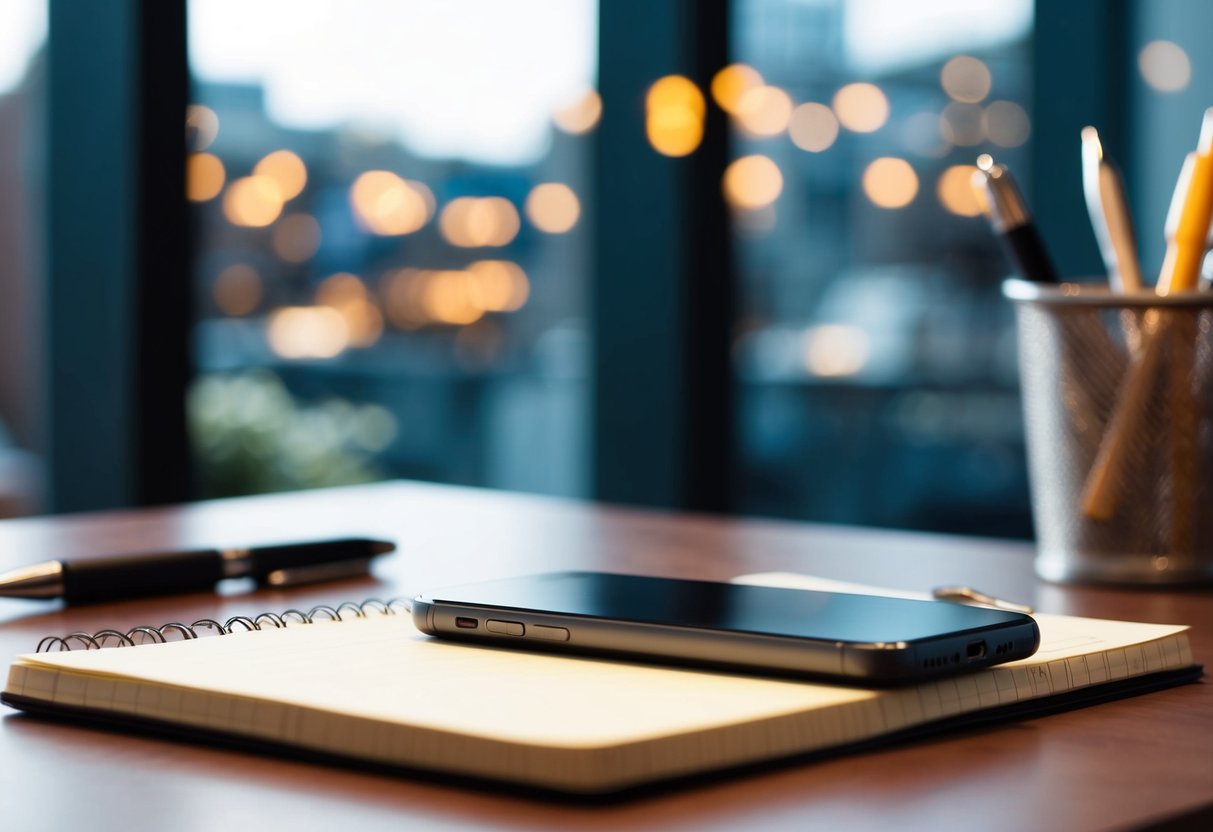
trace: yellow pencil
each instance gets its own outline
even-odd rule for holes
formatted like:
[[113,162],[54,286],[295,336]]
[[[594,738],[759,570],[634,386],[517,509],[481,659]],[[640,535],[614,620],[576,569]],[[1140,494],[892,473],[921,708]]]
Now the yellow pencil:
[[[1083,514],[1092,519],[1110,520],[1130,474],[1126,469],[1132,445],[1137,441],[1154,388],[1153,377],[1164,368],[1169,375],[1168,407],[1170,415],[1171,462],[1170,467],[1173,494],[1172,551],[1184,551],[1191,546],[1193,513],[1191,499],[1196,473],[1192,418],[1195,405],[1191,398],[1192,342],[1195,336],[1194,323],[1182,311],[1156,310],[1148,314],[1145,323],[1146,344],[1129,371],[1107,425],[1097,456],[1080,499]],[[1186,159],[1177,182],[1166,224],[1167,250],[1156,290],[1160,296],[1197,289],[1206,241],[1213,218],[1213,107],[1205,111],[1196,152]]]
[[1193,160],[1185,163],[1185,169],[1180,178],[1173,201],[1180,206],[1174,232],[1168,235],[1168,244],[1157,287],[1158,293],[1162,295],[1194,290],[1198,287],[1205,246],[1213,216],[1213,107],[1205,111],[1200,136]]

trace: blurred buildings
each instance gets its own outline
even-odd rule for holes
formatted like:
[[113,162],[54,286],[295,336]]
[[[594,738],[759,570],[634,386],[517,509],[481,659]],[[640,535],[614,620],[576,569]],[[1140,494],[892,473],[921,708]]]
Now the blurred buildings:
[[[210,492],[333,483],[333,470],[347,470],[350,478],[401,476],[564,494],[585,494],[585,344],[583,310],[587,254],[581,214],[585,196],[585,139],[553,128],[550,149],[538,164],[505,166],[420,157],[391,137],[351,128],[315,131],[281,128],[268,117],[259,87],[199,83],[191,116],[191,187],[200,233],[195,275],[200,316],[195,348],[200,375],[194,398],[201,472]],[[292,442],[282,445],[277,429],[292,411],[220,406],[226,388],[208,381],[252,370],[296,409],[309,414]],[[242,482],[224,467],[244,454],[278,462],[283,478]],[[313,457],[328,436],[329,460],[312,475],[288,474],[294,457]],[[228,421],[241,440],[223,434]],[[334,467],[334,452],[346,461]]]
[[[730,164],[703,190],[730,211],[736,304],[731,369],[735,408],[730,484],[734,510],[803,519],[996,534],[1031,534],[1011,314],[998,289],[1007,268],[968,185],[976,155],[989,152],[1030,184],[1035,142],[1059,117],[1031,96],[1038,66],[1066,66],[1058,10],[1044,39],[1032,0],[734,0],[728,5],[730,62],[710,79],[658,74],[635,100],[602,100],[595,90],[597,65],[629,56],[598,54],[600,9],[592,2],[331,3],[188,0],[192,102],[185,131],[195,256],[187,279],[194,290],[192,429],[199,495],[236,494],[400,476],[591,498],[595,370],[616,358],[591,354],[594,283],[618,279],[594,263],[592,228],[621,209],[600,196],[594,178],[602,113],[612,113],[649,152],[676,164],[700,148],[708,114],[728,114]],[[38,274],[37,170],[50,163],[31,154],[29,107],[9,90],[0,102],[0,417],[16,447],[39,452]],[[1170,0],[1142,7],[1123,79],[1102,82],[1111,95],[1133,93],[1154,113],[1162,96],[1183,96],[1200,69],[1172,31],[1196,5]],[[1124,156],[1158,181],[1174,175],[1167,152],[1140,159]],[[1053,218],[1075,194],[1027,195]],[[1091,247],[1080,215],[1062,240]],[[679,242],[654,219],[654,246]],[[626,313],[600,325],[628,328]]]
[[[1030,11],[969,39],[948,31],[909,50],[894,37],[884,50],[852,32],[862,3],[761,1],[734,4],[736,64],[707,91],[673,75],[655,84],[646,102],[646,129],[656,151],[676,157],[695,151],[705,106],[722,106],[732,114],[736,159],[721,184],[734,210],[742,314],[736,326],[735,367],[739,405],[736,501],[743,511],[840,521],[1026,534],[1028,525],[1010,315],[997,294],[1004,267],[970,193],[967,175],[978,152],[990,150],[1020,169],[1027,135]],[[570,132],[549,121],[550,149],[532,163],[510,166],[421,155],[393,135],[348,126],[317,130],[285,129],[268,114],[261,87],[198,81],[192,118],[199,236],[198,414],[222,414],[210,375],[269,369],[298,409],[311,410],[312,437],[266,451],[274,460],[307,453],[325,401],[340,400],[347,416],[368,407],[392,428],[370,444],[348,433],[347,452],[349,477],[406,476],[568,494],[586,494],[587,373],[585,292],[591,276],[583,213],[595,206],[587,168],[597,99],[578,101],[563,117],[585,119]],[[275,160],[291,159],[304,183],[299,194],[259,207],[254,185]],[[203,473],[232,457],[213,418],[198,429]],[[492,308],[487,280],[499,281],[508,300]],[[545,221],[535,207],[545,190],[553,200]],[[211,474],[227,490],[257,487]],[[467,71],[492,73],[487,58]]]

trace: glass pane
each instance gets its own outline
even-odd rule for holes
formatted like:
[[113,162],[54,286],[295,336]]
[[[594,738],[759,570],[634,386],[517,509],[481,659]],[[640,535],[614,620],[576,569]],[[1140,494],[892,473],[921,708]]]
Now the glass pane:
[[42,506],[41,470],[42,380],[41,276],[39,242],[42,234],[41,210],[44,174],[45,77],[43,55],[46,38],[46,0],[10,0],[0,5],[0,299],[0,430],[0,517],[36,512]]
[[742,309],[735,353],[739,400],[739,507],[742,511],[848,523],[1014,535],[1031,534],[1011,314],[998,285],[1008,270],[970,189],[970,174],[979,153],[990,153],[1024,180],[1031,129],[1029,93],[1033,5],[1031,0],[735,0],[731,48],[737,64],[714,85],[717,99],[733,115],[735,156],[723,183],[733,211]]
[[587,479],[585,309],[588,266],[589,136],[598,121],[596,5],[588,0],[514,3],[421,1],[342,4],[326,2],[190,0],[189,42],[194,104],[189,113],[189,188],[197,220],[197,379],[189,406],[203,493],[210,496],[354,482],[398,476],[571,495],[585,493]]

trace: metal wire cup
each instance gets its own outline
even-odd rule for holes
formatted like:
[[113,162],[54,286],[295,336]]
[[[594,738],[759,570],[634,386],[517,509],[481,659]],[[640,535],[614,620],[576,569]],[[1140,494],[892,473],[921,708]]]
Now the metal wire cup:
[[1003,294],[1015,304],[1033,512],[1038,542],[1037,573],[1047,580],[1151,584],[1186,584],[1213,580],[1213,293],[1188,293],[1164,297],[1114,294],[1100,284],[1045,285],[1010,279],[1003,284]]

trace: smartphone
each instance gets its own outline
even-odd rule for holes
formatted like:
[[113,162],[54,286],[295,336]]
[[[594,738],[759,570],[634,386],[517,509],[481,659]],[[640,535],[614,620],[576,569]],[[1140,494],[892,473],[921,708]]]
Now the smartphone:
[[1016,612],[944,602],[595,572],[558,572],[483,582],[440,590],[414,598],[413,617],[418,629],[433,636],[495,645],[587,653],[866,684],[894,684],[915,682],[1031,656],[1039,645],[1039,628],[1030,616]]

